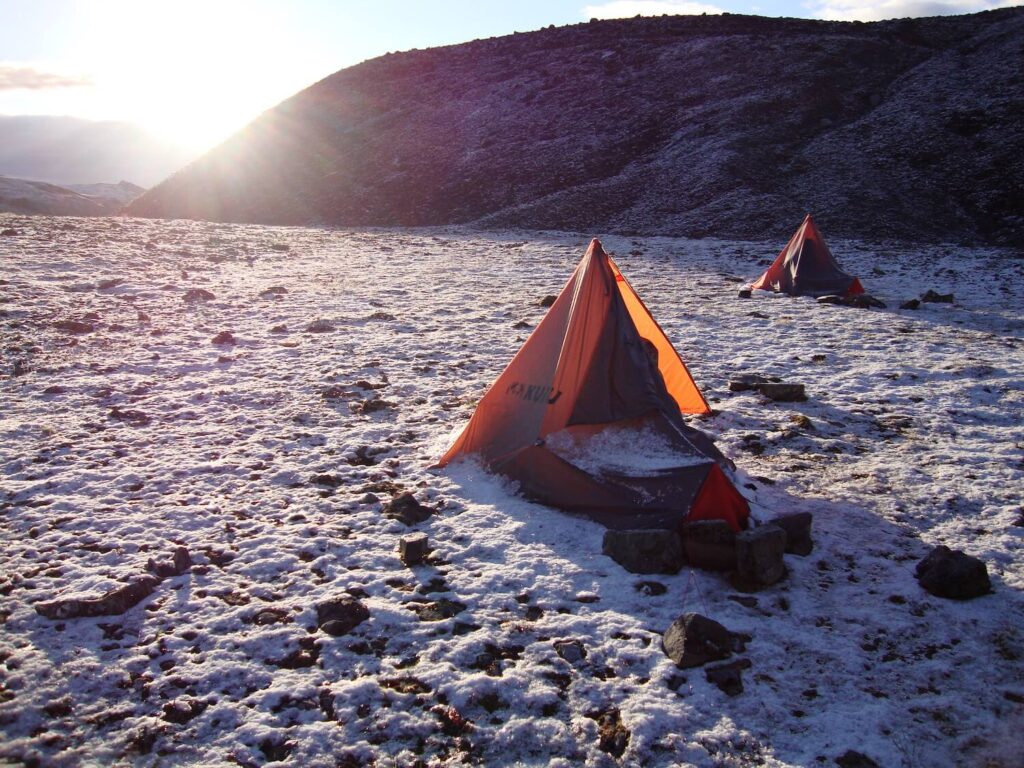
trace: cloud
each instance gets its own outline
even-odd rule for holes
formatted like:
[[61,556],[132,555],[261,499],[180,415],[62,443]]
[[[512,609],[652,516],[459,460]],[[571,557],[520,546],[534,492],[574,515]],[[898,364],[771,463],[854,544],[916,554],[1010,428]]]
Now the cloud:
[[77,87],[91,85],[89,79],[78,77],[72,77],[38,70],[32,67],[8,65],[0,64],[0,91],[24,89],[31,90],[39,90],[68,87]]
[[693,15],[705,13],[710,14],[718,14],[723,13],[723,9],[716,6],[704,3],[678,0],[612,0],[599,5],[589,5],[584,8],[583,13],[584,18],[597,18],[601,19],[628,18],[639,15],[646,16],[657,16],[665,14]]
[[885,19],[965,14],[1005,7],[1021,5],[1024,0],[823,0],[819,2],[810,2],[805,6],[815,18],[850,21],[876,21]]

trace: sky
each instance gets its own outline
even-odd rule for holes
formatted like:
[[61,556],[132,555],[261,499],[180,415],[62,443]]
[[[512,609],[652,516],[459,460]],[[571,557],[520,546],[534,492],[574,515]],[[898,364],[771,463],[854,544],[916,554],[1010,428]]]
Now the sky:
[[732,13],[871,21],[887,18],[965,13],[1022,4],[1024,0],[711,0],[696,2],[677,0],[504,0],[251,0],[0,0],[0,115],[65,115],[100,120],[123,120],[141,124],[164,139],[196,152],[208,149],[290,95],[340,69],[391,51],[424,48],[603,18],[670,13]]

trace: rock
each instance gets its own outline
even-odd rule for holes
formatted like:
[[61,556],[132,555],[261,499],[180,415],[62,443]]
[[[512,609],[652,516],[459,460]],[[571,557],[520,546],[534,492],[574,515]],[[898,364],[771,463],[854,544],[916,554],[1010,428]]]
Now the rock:
[[260,626],[264,626],[282,623],[290,623],[291,619],[287,610],[280,608],[265,608],[256,613],[251,620],[251,623]]
[[683,526],[682,535],[687,560],[692,566],[708,570],[730,571],[736,568],[735,533],[724,520],[708,520],[688,523]]
[[817,298],[817,303],[821,304],[825,304],[838,305],[843,303],[843,297],[838,295],[824,295]]
[[20,231],[12,228],[6,228],[0,231],[0,235],[5,237],[10,236],[18,236],[22,233]]
[[529,329],[532,327],[531,324],[524,320],[520,320],[513,325],[513,329],[522,330]]
[[426,533],[420,532],[404,536],[400,539],[399,546],[399,554],[400,558],[405,565],[410,566],[416,565],[422,563],[428,552],[428,537]]
[[857,295],[844,297],[842,304],[848,306],[865,309],[874,308],[886,309],[886,304],[880,300],[868,294],[861,294]]
[[663,649],[666,654],[680,668],[685,668],[701,666],[709,662],[726,659],[734,652],[742,652],[745,648],[746,636],[731,632],[718,622],[696,613],[686,613],[676,619],[666,631],[663,638]]
[[460,613],[465,610],[467,606],[459,602],[445,599],[434,602],[409,606],[418,613],[419,621],[431,622],[439,621],[450,618]]
[[109,418],[135,426],[145,426],[151,423],[152,419],[149,415],[141,411],[129,409],[123,410],[115,405],[108,414]]
[[598,746],[600,750],[611,755],[616,758],[621,758],[627,748],[631,735],[629,730],[622,724],[620,711],[617,707],[598,713],[592,717],[597,720],[598,725],[599,741]]
[[729,381],[729,391],[734,392],[739,392],[755,390],[759,385],[769,383],[773,381],[777,382],[779,379],[775,377],[766,377],[759,374],[740,374]]
[[410,491],[395,497],[383,507],[382,512],[386,517],[397,520],[409,526],[424,522],[432,515],[434,510],[418,502]]
[[110,278],[98,281],[97,286],[97,290],[109,290],[118,286],[125,282],[124,278]]
[[20,359],[15,359],[12,369],[12,377],[18,377],[26,375],[31,371],[29,364],[26,360]]
[[340,594],[316,605],[318,627],[332,636],[339,636],[347,634],[364,621],[370,617],[369,611],[362,602],[348,594]]
[[157,561],[151,558],[147,561],[146,570],[152,573],[162,579],[180,575],[188,570],[192,565],[192,561],[188,550],[183,546],[179,546],[175,551],[171,560],[165,560]]
[[568,640],[557,640],[553,642],[553,646],[557,655],[570,664],[575,664],[587,658],[587,652],[582,642],[576,639],[570,639]]
[[849,750],[835,759],[835,763],[842,768],[880,768],[878,764],[874,760],[859,752],[853,750]]
[[624,567],[628,571],[639,574],[677,574],[686,561],[679,535],[674,531],[666,529],[652,529],[650,530],[608,530],[604,533],[602,552]]
[[921,295],[921,303],[953,303],[954,299],[954,294],[939,294],[933,290],[930,289]]
[[198,699],[190,698],[180,698],[169,702],[163,706],[163,719],[176,724],[183,724],[188,722],[203,712],[208,706],[206,702]]
[[804,384],[768,383],[757,385],[758,392],[771,400],[779,402],[802,402],[807,400]]
[[193,563],[189,551],[185,546],[180,546],[175,549],[173,556],[173,563],[176,571],[176,575],[180,575],[192,567]]
[[91,323],[73,320],[61,320],[53,323],[55,329],[75,334],[82,334],[94,332],[94,327]]
[[921,302],[917,299],[910,299],[900,305],[900,309],[905,310],[917,310],[920,306]]
[[66,393],[67,390],[62,386],[57,385],[52,385],[44,389],[43,393],[47,395],[58,395]]
[[281,286],[272,286],[263,290],[259,295],[263,298],[272,298],[284,295],[288,293],[287,289]]
[[396,320],[396,316],[390,313],[381,311],[377,311],[366,317],[366,321],[375,321],[390,322]]
[[802,556],[808,556],[813,549],[813,541],[811,536],[812,514],[807,512],[779,516],[770,521],[772,525],[778,526],[786,533],[785,553]]
[[305,332],[310,333],[327,333],[335,331],[332,323],[326,320],[319,319],[308,324],[305,329]]
[[548,295],[539,301],[539,306],[541,307],[548,308],[552,306],[557,299],[557,295]]
[[270,327],[270,333],[279,334],[283,334],[288,332],[288,325],[281,324]]
[[230,331],[225,330],[219,333],[213,338],[211,343],[217,345],[234,345],[237,343],[235,338]]
[[312,475],[309,483],[335,489],[344,484],[345,480],[340,475],[327,473]]
[[749,288],[745,288],[738,291],[738,298],[747,299],[752,298],[752,290]]
[[406,694],[422,694],[431,692],[430,686],[418,678],[411,676],[405,676],[401,677],[380,679],[379,683],[380,687]]
[[935,596],[959,600],[966,600],[992,593],[991,584],[985,563],[979,559],[968,555],[959,550],[952,550],[943,545],[936,547],[916,565],[915,575],[922,587]]
[[282,737],[276,736],[269,736],[261,741],[258,746],[268,762],[276,762],[285,761],[298,744],[293,740],[286,740]]
[[290,245],[282,243],[275,243],[270,245],[270,249],[276,252],[289,252],[291,248]]
[[213,300],[216,298],[214,294],[204,289],[191,289],[184,294],[183,299],[186,303],[198,303]]
[[738,579],[755,587],[771,585],[780,580],[786,573],[783,557],[785,551],[787,538],[786,531],[776,525],[769,524],[739,533],[736,537],[736,566]]
[[667,593],[667,588],[663,583],[655,581],[640,581],[633,585],[635,590],[644,595],[649,596],[658,596]]
[[437,716],[441,724],[442,732],[448,736],[459,736],[473,729],[473,723],[461,715],[455,707],[449,706],[437,705],[431,708],[431,712]]
[[706,680],[715,685],[730,697],[736,696],[743,692],[743,686],[741,673],[743,669],[751,668],[751,663],[749,659],[743,658],[725,664],[707,668],[705,672]]
[[128,584],[110,591],[99,597],[89,598],[75,598],[59,599],[34,605],[37,613],[49,619],[64,619],[122,614],[150,595],[161,581],[155,576],[145,575],[134,579]]
[[375,397],[354,403],[350,405],[351,410],[358,414],[368,414],[395,408],[395,403],[383,399],[378,396],[373,396]]

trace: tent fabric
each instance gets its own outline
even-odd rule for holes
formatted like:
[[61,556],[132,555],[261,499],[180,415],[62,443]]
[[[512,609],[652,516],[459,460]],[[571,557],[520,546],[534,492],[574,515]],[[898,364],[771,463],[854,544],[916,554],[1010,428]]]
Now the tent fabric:
[[865,293],[859,279],[844,272],[839,266],[816,226],[811,215],[807,214],[803,222],[773,263],[751,287],[755,289],[775,291],[796,295],[820,296],[825,295],[856,295]]
[[[678,526],[686,519],[696,502],[707,516],[727,519],[738,531],[750,511],[719,466],[732,467],[707,436],[683,422],[682,414],[703,414],[711,411],[681,358],[599,241],[593,240],[576,270],[541,322],[482,398],[470,421],[437,465],[442,466],[465,454],[477,454],[487,466],[518,481],[524,495],[560,508],[579,511],[613,528]],[[550,437],[583,445],[592,440],[640,433],[654,437],[668,449],[668,463],[634,473],[575,465],[545,443]]]

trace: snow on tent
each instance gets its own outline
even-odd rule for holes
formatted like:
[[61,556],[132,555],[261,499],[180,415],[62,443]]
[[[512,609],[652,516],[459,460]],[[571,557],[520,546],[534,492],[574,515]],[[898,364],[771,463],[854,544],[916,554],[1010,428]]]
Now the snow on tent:
[[844,272],[839,266],[822,237],[811,216],[807,214],[804,221],[772,264],[751,288],[787,293],[793,295],[841,295],[850,296],[865,293],[859,279]]
[[722,469],[732,466],[705,434],[686,425],[681,414],[705,414],[711,411],[677,352],[596,238],[551,308],[504,371],[485,394],[465,428],[438,464],[442,467],[461,455],[478,454],[489,468],[516,480],[525,496],[556,507],[585,514],[611,528],[676,528],[686,521],[723,518],[737,531],[744,526],[750,508]]

